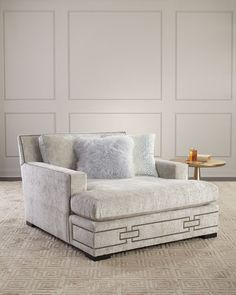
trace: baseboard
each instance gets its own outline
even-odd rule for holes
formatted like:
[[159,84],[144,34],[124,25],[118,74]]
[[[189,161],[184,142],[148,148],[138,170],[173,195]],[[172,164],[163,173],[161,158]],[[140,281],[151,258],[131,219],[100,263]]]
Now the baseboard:
[[[236,181],[236,177],[203,177],[202,180],[207,181],[227,181],[225,182],[230,181]],[[0,181],[20,181],[23,179],[20,177],[0,177]],[[194,178],[189,178],[192,179]]]
[[23,179],[20,177],[0,177],[0,181],[20,181]]
[[236,177],[203,177],[202,180],[209,181],[236,181]]

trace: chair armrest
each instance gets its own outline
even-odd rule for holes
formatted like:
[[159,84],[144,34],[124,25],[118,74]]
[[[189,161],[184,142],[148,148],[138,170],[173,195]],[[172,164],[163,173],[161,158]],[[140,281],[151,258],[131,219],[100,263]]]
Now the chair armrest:
[[64,168],[40,162],[28,162],[21,165],[23,189],[25,208],[25,216],[27,221],[35,225],[57,237],[65,241],[69,242],[69,215],[71,214],[70,201],[72,195],[79,193],[87,189],[87,176],[85,173]]
[[35,171],[36,174],[40,174],[42,179],[43,177],[47,182],[47,184],[49,184],[46,175],[50,176],[53,175],[55,181],[56,179],[61,180],[62,177],[64,182],[65,181],[69,181],[68,186],[69,191],[71,196],[87,189],[87,176],[84,172],[69,169],[57,166],[42,162],[29,162],[23,165],[27,166],[27,170],[31,170]]
[[60,167],[45,163],[41,162],[28,162],[21,166],[23,185],[23,190],[25,199],[34,199],[34,201],[40,202],[45,204],[54,206],[62,212],[66,212],[70,211],[69,206],[70,197],[75,194],[79,193],[87,189],[87,175],[82,172]]
[[188,165],[186,164],[172,161],[160,159],[156,159],[156,169],[159,176],[159,177],[169,179],[188,179]]

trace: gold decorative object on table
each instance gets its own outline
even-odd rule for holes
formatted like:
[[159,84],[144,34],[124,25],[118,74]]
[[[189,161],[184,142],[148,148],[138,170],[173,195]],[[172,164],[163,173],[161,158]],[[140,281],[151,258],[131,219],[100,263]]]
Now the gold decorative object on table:
[[193,161],[197,161],[197,150],[193,148],[191,148],[189,152],[189,156],[188,160],[192,162]]
[[223,166],[227,163],[226,162],[222,160],[217,160],[213,158],[209,155],[198,155],[197,160],[198,161],[190,161],[189,158],[186,160],[186,157],[178,157],[172,160],[175,161],[180,162],[188,164],[189,167],[193,167],[194,169],[194,177],[192,177],[196,180],[200,180],[201,178],[201,173],[200,168],[211,168]]

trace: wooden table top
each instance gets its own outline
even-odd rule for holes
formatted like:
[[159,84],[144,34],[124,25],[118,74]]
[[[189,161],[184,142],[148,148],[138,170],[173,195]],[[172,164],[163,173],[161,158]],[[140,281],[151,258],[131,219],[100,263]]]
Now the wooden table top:
[[189,164],[189,167],[194,167],[209,168],[224,166],[226,163],[225,161],[221,160],[219,160],[212,158],[206,162],[194,161],[189,161],[188,162],[187,157],[178,157],[172,160],[173,161]]

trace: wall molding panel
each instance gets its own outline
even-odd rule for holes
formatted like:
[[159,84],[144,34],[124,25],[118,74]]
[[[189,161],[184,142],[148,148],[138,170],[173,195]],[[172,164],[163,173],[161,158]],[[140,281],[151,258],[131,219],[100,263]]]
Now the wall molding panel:
[[[68,25],[68,99],[71,100],[137,100],[162,100],[162,25],[162,11],[158,10],[75,10],[73,11],[68,11],[67,19]],[[148,81],[142,81],[145,75],[144,74],[138,78],[142,83],[137,83],[136,87],[146,83],[145,89],[141,89],[143,93],[141,98],[137,92],[134,96],[134,91],[131,91],[124,81],[123,86],[124,90],[120,89],[121,93],[115,87],[116,82],[112,79],[109,80],[110,84],[114,84],[109,93],[102,91],[98,85],[97,90],[94,94],[86,94],[86,97],[82,94],[73,95],[71,89],[73,86],[73,82],[71,71],[72,65],[74,65],[71,41],[73,36],[72,29],[71,18],[77,15],[77,19],[84,18],[85,25],[77,26],[74,34],[79,34],[78,30],[84,27],[85,30],[89,29],[86,23],[86,14],[89,18],[94,17],[97,25],[95,33],[92,29],[90,34],[98,34],[100,29],[99,22],[102,22],[102,28],[104,31],[100,32],[102,40],[108,44],[106,45],[111,47],[111,51],[106,53],[111,54],[112,50],[116,50],[115,45],[112,49],[112,40],[109,39],[111,31],[105,32],[103,22],[107,21],[108,24],[107,29],[111,30],[113,28],[109,28],[109,21],[111,22],[110,26],[117,28],[118,20],[122,20],[122,16],[127,21],[129,14],[131,19],[135,15],[139,16],[143,14],[146,15],[147,30],[154,27],[153,25],[156,17],[158,25],[156,34],[153,33],[153,38],[149,37],[149,43],[147,41],[145,46],[150,46],[150,48],[155,45],[159,52],[153,52],[153,62],[157,64],[157,68],[150,68],[151,63],[150,59],[146,61],[149,65],[148,73],[149,71],[153,71],[152,75],[156,76],[155,69],[158,73],[159,77],[155,82],[159,85],[159,89],[156,92],[156,94],[149,97]],[[79,66],[87,52],[87,48],[93,48],[96,52],[96,49],[88,43],[85,49],[81,55],[81,60],[77,61],[78,69],[74,71],[78,80],[80,80],[77,76],[78,72]],[[86,68],[88,66],[90,69],[90,74],[94,71],[99,71],[99,68],[94,67],[94,63],[90,65],[88,59],[87,63],[84,63],[82,68]],[[117,56],[113,55],[113,60],[120,58],[119,63],[122,63],[124,58],[127,58],[124,51],[121,53],[116,52]],[[121,79],[123,75],[123,71],[117,74],[111,70],[111,76],[114,75],[117,80]],[[117,31],[117,34],[121,39],[123,34],[127,31],[126,27],[120,27],[121,32]],[[84,42],[81,41],[80,45],[87,41],[87,32],[80,31],[83,38]],[[159,44],[150,44],[152,39],[154,41],[159,33]],[[105,63],[101,64],[100,72],[102,73],[102,67],[109,69],[109,66]],[[126,78],[132,85],[132,75]],[[125,35],[123,42],[129,42],[130,40]],[[143,64],[147,55],[142,56],[140,54],[139,58],[143,58]],[[144,69],[140,62],[140,74]],[[87,93],[91,85],[88,84],[88,86],[84,92]],[[91,57],[96,54],[93,50],[90,53]],[[86,73],[86,78],[85,83],[87,82],[89,73]],[[132,42],[136,42],[134,38],[129,45],[133,47]],[[136,46],[133,51],[137,51],[140,47]],[[83,73],[81,73],[81,79],[83,85]],[[139,18],[138,17],[136,21],[136,25],[138,25]],[[139,59],[137,58],[135,63],[139,64]],[[144,21],[140,23],[142,26],[146,23]],[[151,16],[153,21],[149,23]],[[117,20],[113,23],[115,17],[116,16]],[[79,49],[79,46],[75,52],[77,53]],[[143,41],[139,44],[140,45],[145,43]],[[96,78],[99,79],[99,72],[98,74]],[[157,62],[157,57],[154,55],[159,55]],[[74,84],[78,84],[77,79]],[[79,91],[82,86],[76,90]],[[135,30],[139,30],[139,28],[135,28]],[[131,73],[133,69],[129,69]],[[116,97],[118,93],[120,97]],[[130,38],[133,38],[130,33]],[[115,71],[118,71],[117,66]],[[99,61],[99,54],[97,59]],[[134,86],[132,90],[136,89]],[[108,20],[105,20],[106,16]],[[122,48],[121,41],[120,43]],[[127,91],[125,92],[126,87]],[[131,58],[130,54],[129,58]],[[116,92],[116,94],[112,93]]]
[[[216,11],[214,10],[200,11],[193,10],[195,11],[176,11],[175,16],[175,100],[192,101],[223,101],[232,100],[233,94],[233,25],[234,27],[233,11]],[[214,28],[214,23],[208,20],[209,17],[215,17],[222,18],[228,18],[224,28],[218,38],[214,38],[221,28],[216,26]],[[214,87],[214,91],[210,91],[209,94],[204,91],[203,86],[206,88],[206,85]],[[207,65],[207,58],[212,59],[210,57],[213,52],[216,57]],[[220,58],[223,53],[228,55],[227,67],[225,66],[226,58]],[[206,32],[202,31],[201,24],[203,20],[205,23],[205,27]],[[186,18],[185,22],[193,22],[188,24],[183,25],[183,19]],[[207,39],[209,39],[208,45],[202,42],[196,42],[200,40],[207,42]],[[226,45],[228,42],[228,48],[222,48],[220,44]],[[208,55],[204,56],[203,52],[204,50],[208,51]],[[203,85],[203,79],[207,79],[207,84]],[[209,71],[209,67],[211,67],[211,72],[205,73],[206,69]],[[217,89],[217,84],[225,89]],[[178,63],[179,55],[183,62]],[[224,71],[220,77],[219,72],[223,69]],[[202,89],[198,93],[197,86]],[[223,20],[221,24],[219,20],[219,26],[223,25]],[[226,75],[224,85],[222,81]],[[180,48],[181,41],[184,45]],[[218,46],[220,52],[216,52]],[[228,39],[224,38],[227,33]],[[187,65],[193,61],[191,66]],[[181,29],[186,31],[181,33]],[[209,43],[213,43],[211,48]],[[218,64],[218,68],[213,66]],[[220,91],[221,96],[217,95]],[[200,63],[201,67],[197,68]],[[193,39],[197,39],[194,43]],[[185,33],[185,38],[182,37]],[[184,77],[181,77],[181,72]],[[182,40],[179,39],[181,35]],[[183,52],[184,49],[188,51]],[[208,24],[210,28],[207,28]],[[190,28],[192,29],[190,34]]]
[[0,177],[20,177],[20,170],[16,137],[20,134],[63,133],[74,133],[108,131],[125,131],[132,134],[156,133],[155,156],[173,160],[176,156],[187,156],[189,149],[193,146],[202,154],[208,153],[219,159],[225,160],[227,164],[223,167],[202,170],[202,177],[236,177],[236,33],[236,9],[235,0],[206,0],[202,1],[175,0],[161,1],[145,0],[133,1],[117,0],[81,1],[27,0],[0,0],[0,81]]
[[[56,86],[55,67],[55,11],[49,10],[3,10],[3,49],[4,71],[4,76],[3,80],[4,86],[4,100],[27,100],[55,100],[55,84]],[[17,81],[21,79],[22,75],[18,67],[22,66],[18,62],[16,66],[11,62],[12,57],[16,55],[18,50],[23,50],[32,45],[32,49],[27,52],[27,54],[23,51],[19,53],[18,60],[22,58],[30,64],[31,62],[31,67],[25,74],[27,79],[33,76],[40,69],[36,68],[33,71],[33,63],[37,64],[37,62],[43,63],[43,60],[39,61],[33,55],[31,59],[26,56],[33,54],[37,47],[33,45],[33,39],[30,43],[31,36],[40,32],[40,26],[43,21],[43,17],[35,31],[32,31],[33,23],[31,27],[29,21],[33,22],[35,15],[41,16],[52,15],[46,20],[51,22],[52,37],[48,36],[48,40],[44,40],[43,36],[45,32],[41,32],[41,37],[40,41],[49,41],[51,44],[50,52],[43,52],[52,55],[49,59],[51,63],[51,85],[48,85],[50,89],[48,92],[51,92],[50,95],[37,95],[37,89],[31,89],[23,91],[22,95],[17,97],[19,91],[31,84],[32,84],[38,88],[46,86],[46,83],[37,85],[39,81],[33,80],[27,82],[25,78],[19,82]],[[21,23],[23,16],[18,21],[16,17],[21,15],[25,14],[24,22],[26,22],[18,32],[14,32],[14,28]],[[29,41],[29,44],[22,44],[23,42],[21,34],[24,34],[28,26],[31,34],[27,39],[25,34],[24,39]],[[41,74],[37,76],[38,80],[43,78],[48,65],[45,61],[45,65],[41,70]],[[37,57],[44,53],[39,49]],[[28,15],[31,16],[28,23],[26,19]],[[8,88],[11,90],[10,94],[8,96]],[[15,35],[10,38],[9,34]],[[13,20],[13,15],[15,15],[15,20]],[[45,77],[45,83],[48,77]],[[7,21],[11,16],[11,20]],[[39,43],[39,48],[42,44]],[[14,53],[14,46],[16,51]],[[34,98],[32,95],[34,92]],[[22,70],[24,68],[23,64]],[[9,29],[9,32],[6,30]]]

